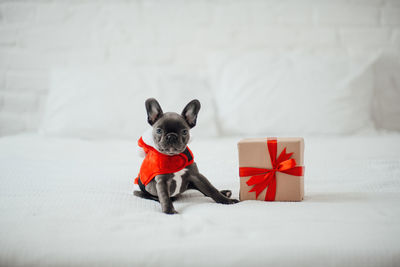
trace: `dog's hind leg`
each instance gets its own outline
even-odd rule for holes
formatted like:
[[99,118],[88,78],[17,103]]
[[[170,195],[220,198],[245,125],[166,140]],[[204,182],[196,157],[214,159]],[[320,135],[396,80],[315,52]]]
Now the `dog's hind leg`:
[[209,182],[207,178],[199,173],[196,173],[189,178],[191,178],[190,182],[193,189],[197,189],[198,190],[206,196],[212,198],[215,202],[223,204],[232,204],[240,202],[238,200],[229,198],[231,194],[230,190],[225,190],[219,191]]
[[[232,194],[231,190],[220,190],[222,191],[218,191],[225,196],[225,197],[230,198]],[[188,189],[191,189],[200,191],[202,193],[204,194],[202,195],[208,196],[202,192],[192,183],[190,182],[188,185]]]
[[229,198],[230,198],[232,194],[231,190],[221,190],[220,193],[224,195]]
[[141,198],[153,200],[159,202],[159,201],[158,197],[157,197],[145,192],[137,190],[134,190],[133,195],[138,196],[136,197],[141,197]]

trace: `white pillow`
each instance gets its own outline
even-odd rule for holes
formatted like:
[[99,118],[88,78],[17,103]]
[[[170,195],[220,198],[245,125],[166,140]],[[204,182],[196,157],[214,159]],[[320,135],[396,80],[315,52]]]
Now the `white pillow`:
[[345,55],[335,51],[318,54],[303,52],[282,53],[262,50],[242,53],[225,53],[214,55],[211,59],[212,86],[215,92],[216,106],[218,113],[218,124],[222,133],[226,135],[238,134],[243,135],[261,135],[265,136],[276,135],[330,134],[339,134],[352,133],[372,129],[373,125],[370,114],[373,85],[373,71],[370,67],[377,56],[369,56],[362,59],[352,59]]
[[199,114],[197,126],[193,129],[196,136],[216,136],[216,129],[214,115],[214,107],[210,97],[210,93],[204,81],[200,77],[189,76],[183,71],[170,68],[124,68],[112,67],[92,67],[61,69],[53,71],[51,75],[51,83],[46,106],[39,132],[43,134],[93,139],[106,138],[137,138],[149,127],[144,103],[147,98],[154,97],[159,101],[164,111],[174,111],[180,113],[188,102],[196,97],[203,104]]
[[373,115],[377,127],[385,129],[400,131],[400,60],[400,56],[394,53],[387,52],[381,56],[374,66],[375,80],[375,91],[373,105]]

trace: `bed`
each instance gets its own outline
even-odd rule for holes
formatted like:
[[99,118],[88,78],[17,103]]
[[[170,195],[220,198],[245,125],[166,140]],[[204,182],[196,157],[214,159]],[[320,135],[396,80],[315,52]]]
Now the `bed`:
[[[216,266],[400,266],[400,134],[383,134],[343,137],[305,137],[305,198],[303,202],[278,202],[244,201],[234,205],[217,204],[195,191],[187,191],[174,203],[179,215],[166,215],[161,212],[159,202],[133,197],[133,180],[138,171],[141,159],[137,154],[136,140],[126,141],[86,141],[81,139],[46,137],[34,134],[24,134],[0,138],[0,265],[29,266]],[[218,189],[233,189],[233,197],[238,198],[239,183],[236,144],[240,137],[197,138],[190,145],[200,169]]]

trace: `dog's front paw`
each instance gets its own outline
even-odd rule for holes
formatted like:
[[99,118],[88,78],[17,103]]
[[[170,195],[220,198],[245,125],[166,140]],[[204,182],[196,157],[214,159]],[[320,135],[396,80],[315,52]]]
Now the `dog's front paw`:
[[163,213],[168,214],[178,214],[178,212],[172,207],[173,208],[169,208],[163,209]]

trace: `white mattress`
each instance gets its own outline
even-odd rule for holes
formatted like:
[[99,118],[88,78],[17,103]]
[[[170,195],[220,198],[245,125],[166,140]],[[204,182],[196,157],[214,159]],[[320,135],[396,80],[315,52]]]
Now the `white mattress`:
[[[137,156],[136,142],[114,141],[105,142],[50,138],[31,135],[0,138],[0,265],[19,265],[130,266],[359,266],[400,266],[400,135],[336,138],[306,138],[305,162],[306,166],[305,186],[306,196],[302,203],[247,201],[234,205],[217,204],[195,191],[189,191],[174,204],[179,214],[173,216],[162,214],[158,202],[137,198],[131,194],[134,188],[133,179],[137,173],[141,159]],[[195,140],[190,144],[200,169],[219,189],[233,189],[234,197],[238,197],[239,183],[237,161],[236,138],[225,139]]]

